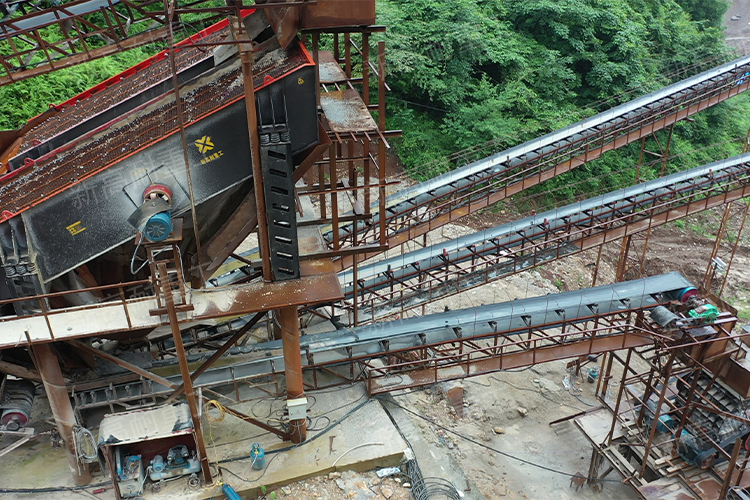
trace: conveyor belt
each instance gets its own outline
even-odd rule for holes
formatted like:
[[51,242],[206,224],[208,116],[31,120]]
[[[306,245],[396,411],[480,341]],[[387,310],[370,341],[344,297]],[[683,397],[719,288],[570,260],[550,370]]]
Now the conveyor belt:
[[[572,325],[622,311],[646,310],[676,298],[678,293],[693,285],[679,273],[674,272],[669,274],[575,291],[518,300],[463,310],[442,313],[302,337],[303,368],[322,363],[329,364],[344,363],[354,358],[363,360],[381,357],[394,350],[449,342],[457,340],[457,331],[464,340],[483,335],[520,329],[539,332],[560,327],[562,323]],[[284,373],[284,356],[277,354],[281,348],[281,340],[256,345],[243,351],[259,351],[266,354],[258,360],[209,369],[195,380],[195,387],[210,387],[233,383],[239,380]],[[172,390],[151,381],[116,386],[79,393],[76,397],[76,405],[78,410],[110,405],[113,401],[135,404],[139,399],[169,394]],[[181,383],[180,375],[167,378],[176,384]],[[605,338],[613,332],[601,331],[596,334]],[[572,337],[569,342],[559,346],[564,349],[574,342]],[[585,335],[585,341],[590,340],[591,335]]]
[[[644,230],[746,195],[750,181],[750,153],[674,174],[518,220],[456,239],[440,243],[358,268],[358,292],[361,321],[376,319],[394,311],[412,307],[510,275],[529,269],[539,264]],[[349,299],[353,292],[351,270],[338,275]]]
[[[454,170],[390,196],[387,201],[387,240],[393,245],[402,243],[470,213],[490,205],[550,178],[561,174],[599,157],[605,152],[628,144],[747,90],[750,85],[750,56],[746,56],[639,98],[562,129]],[[351,243],[355,229],[359,245],[379,241],[380,221],[381,214],[375,213],[371,222],[344,225],[340,228],[338,236],[342,241]],[[341,259],[342,268],[352,263],[350,258]],[[331,241],[334,233],[328,231],[326,238]]]

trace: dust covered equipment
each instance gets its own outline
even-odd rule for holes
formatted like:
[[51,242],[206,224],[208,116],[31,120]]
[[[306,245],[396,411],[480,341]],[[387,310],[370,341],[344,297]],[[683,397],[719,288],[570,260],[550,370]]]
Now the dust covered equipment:
[[115,492],[118,499],[140,496],[150,482],[152,491],[160,490],[164,481],[185,478],[189,487],[197,487],[200,483],[199,475],[201,471],[200,458],[188,405],[183,402],[159,407],[106,415],[100,425],[97,445],[100,464],[103,470],[108,470],[115,487]]
[[[122,103],[108,109],[107,116],[93,115],[79,122],[70,119],[61,130],[44,135],[34,147],[24,150],[8,162],[10,172],[4,176],[2,212],[0,216],[0,255],[7,277],[1,299],[45,294],[54,288],[87,288],[92,282],[70,286],[71,274],[97,258],[92,277],[96,284],[119,282],[127,277],[129,247],[135,236],[134,226],[150,242],[161,242],[169,236],[175,218],[196,215],[201,238],[208,240],[220,229],[233,208],[252,191],[252,167],[243,75],[239,57],[219,61],[195,48],[181,51],[178,73],[184,78],[180,92],[183,107],[191,109],[184,117],[189,178],[182,149],[183,145],[176,114],[177,107],[171,87],[158,80],[170,69],[168,59],[162,53],[128,71],[127,77],[113,78],[101,92],[84,94],[60,106],[59,121],[83,106],[103,106],[98,100],[122,98]],[[303,153],[319,143],[314,61],[299,39],[282,50],[272,39],[260,41],[255,62],[253,84],[259,111],[283,129],[283,141],[274,143],[274,149],[283,148],[285,172],[290,176]],[[227,21],[193,37],[201,40],[228,32]],[[39,304],[16,303],[16,314],[35,312]],[[142,96],[130,88],[129,80],[136,77],[145,81]],[[299,275],[295,265],[282,266]],[[273,112],[265,114],[269,104],[275,106]],[[195,252],[183,247],[184,256]],[[287,110],[295,117],[287,120]]]

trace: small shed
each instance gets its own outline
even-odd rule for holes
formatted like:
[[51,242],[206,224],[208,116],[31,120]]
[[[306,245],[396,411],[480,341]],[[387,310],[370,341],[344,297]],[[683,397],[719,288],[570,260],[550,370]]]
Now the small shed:
[[166,455],[169,450],[177,446],[184,445],[192,452],[198,453],[196,438],[188,405],[184,403],[173,404],[106,415],[100,425],[97,445],[99,460],[103,470],[108,470],[113,482],[117,500],[141,495],[147,476],[146,470],[156,455]]

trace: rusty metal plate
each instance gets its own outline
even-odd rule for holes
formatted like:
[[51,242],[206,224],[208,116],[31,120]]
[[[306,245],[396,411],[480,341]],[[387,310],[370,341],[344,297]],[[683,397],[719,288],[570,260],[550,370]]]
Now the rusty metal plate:
[[696,497],[676,478],[663,478],[635,488],[642,496],[645,500],[692,500]]
[[702,498],[718,498],[722,487],[722,485],[716,478],[706,475],[707,476],[696,481],[692,481],[691,477],[692,486],[702,495]]
[[193,320],[199,320],[249,314],[282,307],[295,306],[340,300],[344,297],[336,274],[329,259],[319,261],[303,261],[300,266],[302,276],[299,280],[283,281],[269,283],[259,282],[240,286],[224,292],[200,291],[194,292],[191,302],[195,307]]
[[319,68],[319,75],[320,83],[325,84],[329,84],[347,81],[346,75],[338,62],[335,60],[331,51],[321,51],[319,54],[318,64]]
[[377,125],[367,109],[359,93],[356,90],[349,89],[342,91],[337,91],[322,93],[320,97],[321,106],[330,126],[331,130],[338,133],[373,131],[377,129]]
[[454,387],[447,391],[447,396],[449,401],[453,407],[456,413],[459,418],[463,418],[465,415],[464,410],[463,399],[464,391],[463,387]]
[[304,29],[327,28],[349,26],[356,26],[371,25],[375,23],[376,4],[375,0],[319,0],[314,4],[306,6],[302,11],[300,27]]

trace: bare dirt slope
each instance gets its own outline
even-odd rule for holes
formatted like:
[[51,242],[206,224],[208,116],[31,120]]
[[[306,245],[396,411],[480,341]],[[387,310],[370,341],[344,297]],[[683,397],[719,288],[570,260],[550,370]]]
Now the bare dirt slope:
[[750,53],[750,0],[734,0],[724,17],[725,33],[727,43],[738,51],[738,54],[746,54]]

